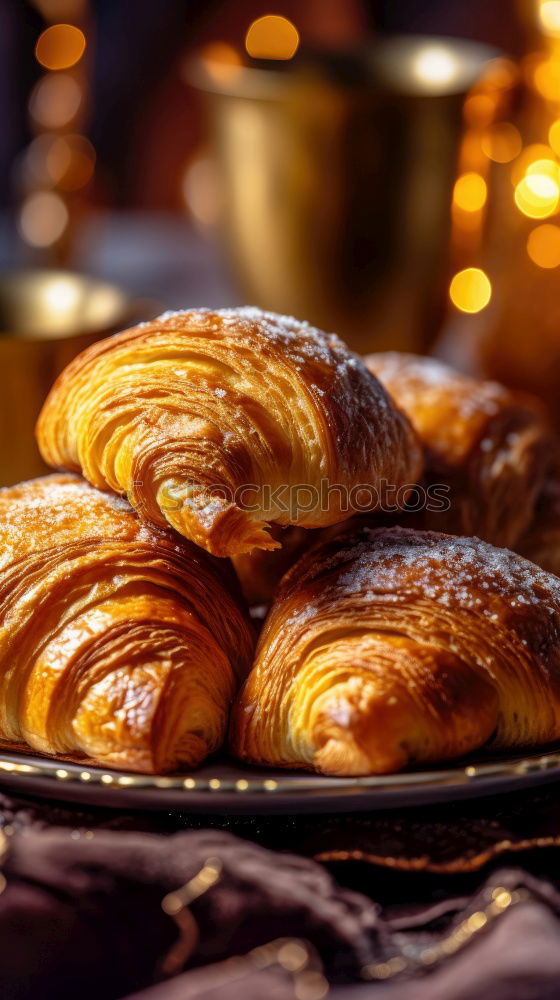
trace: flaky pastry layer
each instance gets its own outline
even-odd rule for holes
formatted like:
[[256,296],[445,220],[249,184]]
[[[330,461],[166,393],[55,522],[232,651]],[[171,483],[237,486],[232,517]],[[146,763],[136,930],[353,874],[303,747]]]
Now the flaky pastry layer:
[[338,338],[290,318],[248,308],[227,310],[194,310],[168,314],[92,346],[71,363],[53,387],[36,427],[40,451],[49,465],[82,473],[93,485],[125,495],[142,517],[160,525],[167,524],[209,551],[221,557],[279,546],[267,530],[272,523],[313,528],[336,523],[348,517],[348,493],[359,484],[377,485],[384,479],[397,488],[416,481],[421,469],[421,449],[407,420],[393,405],[384,389]]
[[560,738],[560,581],[519,556],[476,539],[398,528],[363,529],[310,550],[284,577],[259,640],[255,665],[234,704],[230,736],[232,752],[242,760],[286,767],[302,767],[333,775],[360,775],[398,771],[409,764],[454,758],[484,745],[515,747],[546,743]]
[[85,757],[108,766],[143,772],[162,772],[195,765],[223,743],[231,698],[252,663],[253,636],[245,611],[238,600],[229,568],[171,532],[143,524],[124,499],[101,493],[73,475],[52,475],[0,491],[0,739],[48,754]]
[[426,527],[455,534],[476,535],[497,545],[513,547],[531,521],[537,497],[543,485],[552,453],[551,435],[538,401],[519,393],[513,393],[498,383],[471,378],[432,358],[389,352],[369,355],[365,360],[369,370],[379,378],[395,401],[408,417],[424,446],[427,483],[445,485],[450,506],[448,510],[424,509],[423,521]]

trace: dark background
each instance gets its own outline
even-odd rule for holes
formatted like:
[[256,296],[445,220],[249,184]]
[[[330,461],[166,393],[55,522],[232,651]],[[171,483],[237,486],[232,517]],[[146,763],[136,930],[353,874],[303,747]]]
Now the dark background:
[[[88,60],[90,88],[87,133],[97,152],[97,169],[91,199],[100,206],[175,209],[182,205],[177,176],[200,140],[201,128],[198,100],[185,81],[184,65],[191,51],[210,41],[225,40],[242,48],[246,30],[252,19],[267,13],[285,14],[296,22],[304,46],[350,46],[362,44],[378,32],[431,33],[476,38],[518,55],[524,50],[522,6],[513,0],[302,0],[121,0],[95,0],[89,4]],[[19,154],[30,140],[27,106],[30,90],[42,71],[34,57],[35,42],[46,24],[37,8],[28,0],[0,0],[0,204],[6,208],[16,200],[15,174]]]

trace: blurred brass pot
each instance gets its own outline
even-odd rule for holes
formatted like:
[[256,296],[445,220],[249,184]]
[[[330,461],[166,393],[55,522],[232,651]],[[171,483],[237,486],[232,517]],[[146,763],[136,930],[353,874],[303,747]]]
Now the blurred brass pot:
[[212,150],[222,191],[223,226],[230,257],[247,300],[262,307],[293,314],[339,333],[358,351],[393,348],[424,352],[437,332],[445,300],[451,196],[462,124],[462,103],[467,92],[496,51],[465,41],[412,36],[387,39],[364,52],[297,63],[285,70],[216,65],[202,58],[192,74],[197,85],[209,95]]
[[0,274],[0,485],[9,485],[47,471],[35,444],[34,427],[41,405],[55,378],[71,359],[88,344],[140,318],[143,311],[140,303],[135,303],[126,292],[111,284],[66,271],[36,270]]

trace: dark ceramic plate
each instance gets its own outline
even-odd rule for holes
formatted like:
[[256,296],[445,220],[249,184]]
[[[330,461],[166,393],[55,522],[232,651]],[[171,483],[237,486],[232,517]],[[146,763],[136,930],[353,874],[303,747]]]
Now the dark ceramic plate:
[[354,778],[333,778],[307,773],[249,767],[224,759],[213,759],[191,773],[162,776],[132,774],[12,751],[0,752],[0,786],[9,792],[121,809],[166,810],[223,814],[251,814],[355,811],[395,808],[498,794],[560,779],[560,747],[555,747],[521,755],[473,757],[447,765],[389,775]]

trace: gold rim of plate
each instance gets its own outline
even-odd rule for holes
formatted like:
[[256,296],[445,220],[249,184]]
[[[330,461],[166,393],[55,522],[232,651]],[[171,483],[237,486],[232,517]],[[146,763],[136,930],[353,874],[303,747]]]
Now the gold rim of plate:
[[503,778],[515,778],[555,770],[560,771],[560,748],[547,752],[538,752],[529,755],[460,763],[442,768],[400,772],[396,774],[358,777],[332,777],[298,771],[271,771],[269,778],[265,773],[228,760],[227,769],[233,773],[220,774],[221,768],[207,762],[200,773],[195,772],[167,775],[154,775],[123,772],[88,764],[41,757],[28,754],[5,752],[0,756],[0,786],[4,776],[39,778],[52,781],[53,787],[59,784],[85,786],[99,785],[121,791],[132,790],[182,790],[210,795],[218,793],[297,795],[313,792],[331,793],[409,791],[438,786],[461,786]]

